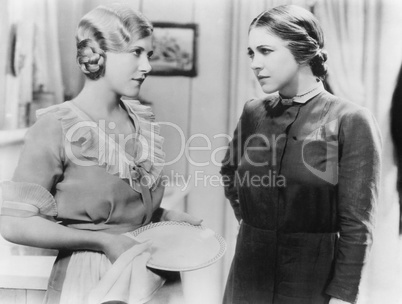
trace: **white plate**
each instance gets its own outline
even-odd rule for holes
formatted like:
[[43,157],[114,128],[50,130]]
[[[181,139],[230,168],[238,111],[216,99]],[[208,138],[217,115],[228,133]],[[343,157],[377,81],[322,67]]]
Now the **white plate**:
[[223,238],[212,230],[203,226],[196,226],[182,222],[165,221],[147,225],[126,234],[140,241],[152,240],[151,251],[151,257],[147,264],[149,267],[162,270],[175,271],[187,271],[194,270],[208,266],[214,263],[223,256],[226,250],[226,243]]

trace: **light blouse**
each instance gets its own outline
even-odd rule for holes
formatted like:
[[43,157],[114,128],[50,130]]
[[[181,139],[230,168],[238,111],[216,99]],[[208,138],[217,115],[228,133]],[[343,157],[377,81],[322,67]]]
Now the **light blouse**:
[[129,139],[105,133],[108,127],[103,121],[95,122],[84,112],[70,101],[38,111],[38,120],[27,133],[23,150],[12,180],[3,184],[3,198],[2,215],[29,216],[37,214],[53,217],[64,225],[80,229],[108,231],[114,233],[121,233],[133,230],[149,222],[152,214],[160,205],[164,190],[161,177],[164,161],[164,153],[162,149],[163,138],[159,134],[159,125],[153,122],[153,115],[149,108],[134,100],[122,100],[122,105],[126,110],[134,125],[136,132],[131,137],[135,140],[134,151],[129,151],[124,143]]

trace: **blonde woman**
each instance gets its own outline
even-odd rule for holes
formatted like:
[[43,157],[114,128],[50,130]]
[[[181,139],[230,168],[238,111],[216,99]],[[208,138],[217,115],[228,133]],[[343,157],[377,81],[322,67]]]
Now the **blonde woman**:
[[[76,36],[77,44],[77,61],[86,78],[83,90],[72,100],[39,111],[37,121],[28,132],[20,159],[12,180],[3,184],[3,203],[0,223],[2,236],[11,242],[38,247],[60,249],[50,278],[45,303],[88,303],[89,295],[116,260],[129,250],[135,251],[141,261],[146,261],[149,244],[140,244],[123,234],[154,221],[165,220],[185,221],[197,225],[201,221],[183,213],[161,209],[160,205],[164,191],[162,174],[164,155],[159,127],[153,120],[153,115],[149,107],[141,105],[137,98],[142,84],[151,70],[149,59],[152,55],[152,25],[144,16],[123,5],[112,5],[96,7],[81,19]],[[110,299],[138,303],[146,302],[163,283],[163,279],[148,270],[140,263],[142,267],[138,274],[141,278],[131,278],[146,284],[138,286],[134,294],[126,294]]]

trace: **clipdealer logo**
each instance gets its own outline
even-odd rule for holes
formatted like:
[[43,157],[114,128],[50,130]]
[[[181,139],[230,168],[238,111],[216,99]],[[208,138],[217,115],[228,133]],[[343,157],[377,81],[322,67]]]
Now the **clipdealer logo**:
[[[241,144],[240,140],[234,141],[232,137],[226,134],[217,134],[213,136],[208,136],[204,134],[193,134],[187,141],[183,130],[175,124],[164,122],[165,127],[174,128],[169,131],[176,130],[175,138],[180,140],[179,153],[173,155],[174,159],[165,161],[165,166],[173,164],[184,156],[191,166],[199,168],[204,168],[212,164],[217,167],[227,164],[235,166],[240,164],[242,155],[244,156],[244,160],[254,167],[264,167],[268,165],[273,165],[265,174],[255,175],[246,172],[240,176],[236,170],[235,181],[240,185],[262,187],[286,187],[286,178],[278,171],[279,159],[278,149],[281,141],[287,141],[286,134],[273,135],[269,138],[263,134],[252,134]],[[129,136],[122,134],[107,134],[102,130],[113,130],[115,126],[108,124],[104,121],[95,122],[89,121],[83,121],[74,125],[66,132],[65,141],[65,148],[66,156],[77,165],[84,166],[92,166],[96,164],[96,155],[88,158],[82,148],[85,138],[80,136],[87,132],[93,132],[91,136],[97,136],[96,144],[101,145],[92,151],[99,154],[102,148],[101,142],[106,143],[104,152],[109,165],[117,164],[121,161],[132,162],[132,157],[117,147],[125,147],[129,141],[134,141],[137,146],[136,161],[145,159],[149,156],[153,157],[154,143],[152,137],[149,141],[140,134],[133,134]],[[321,126],[306,136],[302,143],[301,150],[303,164],[309,171],[319,178],[333,185],[338,183],[338,165],[339,150],[338,135],[339,123],[337,119]],[[164,182],[176,184],[184,184],[186,189],[193,178],[199,185],[209,184],[213,186],[221,186],[226,183],[225,177],[217,173],[212,176],[206,174],[205,170],[197,170],[193,175],[184,175],[179,178],[174,174]],[[319,167],[310,156],[316,152],[310,153],[310,144],[318,144],[322,153]],[[225,151],[232,156],[221,162],[219,155]],[[193,156],[203,156],[203,161],[196,161]],[[228,148],[222,139],[226,139],[232,143]],[[242,137],[242,131],[239,127],[237,131],[238,138]],[[265,151],[269,152],[270,158],[262,157]],[[200,177],[205,177],[201,183]],[[197,153],[189,153],[193,150]]]
[[[338,182],[339,170],[339,144],[338,140],[339,130],[339,123],[338,118],[326,124],[321,126],[312,132],[307,136],[303,142],[302,149],[302,159],[305,166],[308,170],[321,179],[335,186]],[[313,167],[308,161],[306,155],[306,146],[311,143],[316,143],[320,142],[325,145],[326,156],[325,157],[325,171],[317,170],[319,169]]]

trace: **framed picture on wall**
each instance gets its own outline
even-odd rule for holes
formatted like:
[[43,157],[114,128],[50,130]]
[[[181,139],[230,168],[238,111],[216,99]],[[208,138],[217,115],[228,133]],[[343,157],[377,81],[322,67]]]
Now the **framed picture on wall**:
[[197,74],[197,44],[198,26],[193,23],[180,24],[178,23],[154,22],[154,53],[151,59],[152,70],[150,74],[152,75],[171,76],[182,76],[195,77]]

